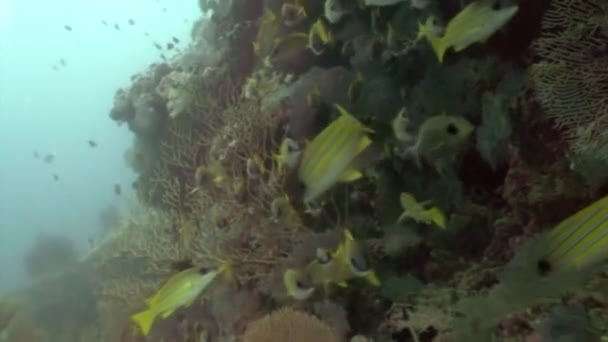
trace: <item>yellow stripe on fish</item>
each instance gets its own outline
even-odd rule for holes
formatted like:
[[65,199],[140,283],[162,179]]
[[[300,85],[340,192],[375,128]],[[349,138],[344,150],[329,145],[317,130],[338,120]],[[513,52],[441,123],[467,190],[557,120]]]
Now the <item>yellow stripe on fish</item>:
[[564,220],[549,233],[548,238],[548,252],[543,261],[547,263],[551,270],[558,269],[581,269],[592,265],[608,257],[608,196],[597,201]]
[[340,105],[336,106],[341,115],[320,133],[306,146],[298,172],[299,179],[305,187],[304,202],[308,203],[312,201],[339,181],[351,181],[361,177],[361,173],[352,168],[352,161],[372,143],[367,134],[374,132],[361,123],[344,109]]

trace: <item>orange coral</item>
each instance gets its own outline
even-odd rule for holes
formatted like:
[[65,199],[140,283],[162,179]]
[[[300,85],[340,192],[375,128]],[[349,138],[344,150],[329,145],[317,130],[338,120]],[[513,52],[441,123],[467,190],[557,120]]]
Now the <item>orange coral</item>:
[[608,2],[601,0],[554,0],[543,18],[541,36],[534,44],[535,52],[542,60],[531,67],[531,73],[536,89],[537,95],[548,115],[563,129],[575,152],[591,152],[598,157],[608,160],[608,123],[608,58],[606,51],[606,41],[608,37]]
[[321,342],[338,342],[340,340],[335,331],[326,324],[317,318],[309,314],[289,308],[282,308],[266,316],[251,323],[242,338],[242,342],[283,342],[287,341],[294,342],[308,342],[312,341]]

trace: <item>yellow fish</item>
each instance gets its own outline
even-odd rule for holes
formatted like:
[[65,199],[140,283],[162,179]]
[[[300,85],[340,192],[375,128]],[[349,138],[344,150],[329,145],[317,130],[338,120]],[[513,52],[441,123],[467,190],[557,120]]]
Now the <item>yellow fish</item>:
[[283,195],[276,198],[271,202],[270,215],[272,221],[276,223],[281,222],[287,221],[291,221],[295,220],[298,216],[297,211],[293,208],[287,195]]
[[421,223],[429,224],[433,223],[442,229],[446,229],[446,218],[442,211],[436,207],[426,209],[425,206],[428,205],[428,201],[421,203],[419,203],[411,193],[402,193],[400,197],[401,206],[404,210],[403,214],[398,218],[397,223],[401,222],[407,218],[410,218],[415,221]]
[[282,5],[281,10],[281,15],[285,26],[290,27],[294,27],[299,25],[307,18],[307,14],[305,8],[301,5],[299,1],[296,0],[295,3],[286,2]]
[[336,259],[339,265],[339,269],[337,273],[334,277],[334,281],[339,284],[343,281],[356,277],[365,278],[368,282],[374,286],[379,286],[381,283],[374,270],[370,268],[367,260],[361,246],[354,238],[349,230],[345,228],[344,235],[344,241],[333,254],[333,258]]
[[274,40],[278,33],[279,27],[279,21],[278,23],[275,13],[271,10],[267,9],[262,17],[256,38],[257,39],[253,42],[254,50],[255,54],[259,57],[265,56],[270,52],[273,47],[275,40]]
[[604,260],[608,257],[608,196],[602,198],[569,217],[556,226],[548,235],[548,252],[545,257],[539,263],[539,267],[545,269],[546,271],[559,269],[563,270],[582,269]]
[[297,32],[296,33],[292,33],[285,37],[277,39],[267,61],[265,63],[271,66],[281,65],[286,62],[291,61],[302,55],[308,48],[308,43],[309,39],[307,33]]
[[283,279],[288,295],[298,300],[303,300],[309,298],[312,294],[317,286],[321,286],[327,291],[330,284],[335,284],[341,287],[347,287],[347,281],[354,278],[364,278],[370,283],[375,286],[379,286],[381,283],[374,270],[370,268],[360,245],[355,241],[350,232],[346,229],[345,234],[345,241],[340,244],[333,253],[322,248],[317,249],[315,259],[301,269],[289,269],[284,272]]
[[519,8],[517,4],[501,7],[499,1],[495,0],[476,0],[467,6],[447,23],[443,37],[439,37],[434,34],[433,21],[432,17],[428,19],[425,24],[419,24],[418,38],[426,37],[434,50],[440,62],[442,62],[446,51],[452,46],[456,52],[461,51],[473,44],[479,42],[484,42],[503,26],[515,15]]
[[315,55],[320,55],[324,53],[327,47],[330,43],[332,38],[330,33],[323,19],[319,18],[311,27],[308,36],[308,46]]
[[313,201],[339,181],[347,182],[358,179],[363,176],[359,171],[354,169],[352,164],[355,158],[369,146],[372,142],[368,135],[372,130],[361,123],[344,109],[340,105],[336,106],[341,115],[332,122],[309,143],[304,150],[298,172],[298,176],[305,188],[303,199],[305,203]]
[[321,248],[318,248],[316,252],[316,258],[311,263],[307,265],[306,270],[310,275],[313,286],[322,285],[326,291],[330,283],[335,283],[343,288],[347,286],[346,280],[352,277],[343,277],[347,274],[341,272],[341,266],[338,259],[334,258],[329,251]]
[[424,121],[418,130],[415,144],[407,150],[405,154],[413,156],[416,163],[420,168],[422,165],[421,160],[424,159],[436,169],[441,175],[445,172],[448,166],[456,160],[468,147],[475,127],[464,117],[442,114],[431,117]]
[[410,134],[408,130],[410,126],[410,121],[407,109],[406,107],[403,107],[394,118],[391,123],[394,135],[396,139],[400,142],[410,142],[415,138]]
[[301,156],[301,151],[299,146],[297,142],[292,139],[288,138],[284,138],[279,148],[279,153],[272,155],[277,165],[278,173],[281,175],[285,168],[290,169],[295,167],[299,161]]
[[210,271],[199,268],[189,268],[174,275],[150,298],[146,300],[147,309],[131,316],[131,318],[139,327],[143,335],[148,335],[155,320],[159,315],[163,318],[169,317],[175,310],[192,305],[205,289],[216,279],[218,275],[224,272],[231,273],[231,264],[225,261],[219,268]]
[[287,295],[297,300],[304,300],[310,297],[314,293],[315,289],[314,285],[312,283],[310,276],[307,272],[301,270],[291,269],[287,269],[283,275],[283,282]]
[[266,171],[263,160],[260,156],[256,154],[252,157],[246,160],[246,171],[247,175],[250,180],[256,180],[263,176]]

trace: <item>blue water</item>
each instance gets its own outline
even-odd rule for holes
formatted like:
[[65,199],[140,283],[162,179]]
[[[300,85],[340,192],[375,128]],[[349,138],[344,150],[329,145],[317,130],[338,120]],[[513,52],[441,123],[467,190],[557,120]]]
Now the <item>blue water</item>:
[[[40,232],[65,235],[76,242],[81,252],[86,250],[89,238],[97,238],[101,229],[99,214],[105,207],[121,205],[130,194],[131,183],[136,177],[123,160],[123,152],[131,145],[132,137],[126,126],[118,127],[109,117],[114,91],[130,84],[129,76],[144,70],[151,63],[160,61],[158,50],[153,45],[154,41],[164,44],[174,37],[179,38],[182,47],[189,42],[192,23],[201,15],[195,1],[114,0],[98,1],[66,0],[49,1],[39,0],[0,0],[0,290],[17,287],[25,280],[22,257]],[[53,152],[57,158],[49,165],[33,156],[36,150],[42,156]],[[114,183],[121,183],[123,191],[119,197],[114,192]],[[99,144],[92,149],[87,142],[90,138]],[[119,24],[120,32],[114,29],[114,22]],[[65,60],[65,67],[60,66],[60,58]],[[69,25],[73,31],[67,31],[63,25]],[[136,25],[127,23],[131,17]],[[52,65],[57,65],[60,70],[53,70]],[[53,177],[54,173],[60,178],[57,182]],[[106,19],[108,26],[101,24]]]

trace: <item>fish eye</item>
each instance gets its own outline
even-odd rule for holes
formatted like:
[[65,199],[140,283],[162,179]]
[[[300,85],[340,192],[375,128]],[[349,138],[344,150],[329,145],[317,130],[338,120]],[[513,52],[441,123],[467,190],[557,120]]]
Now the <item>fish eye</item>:
[[446,132],[451,135],[457,135],[459,131],[457,126],[452,123],[449,123],[446,128]]
[[537,269],[539,273],[539,275],[544,276],[551,272],[552,268],[551,264],[545,259],[540,259],[537,264]]
[[351,257],[350,260],[351,265],[358,271],[361,272],[363,272],[367,270],[367,266],[364,260],[355,257]]

